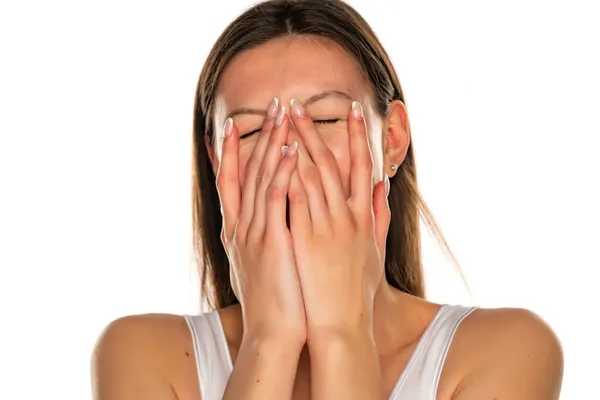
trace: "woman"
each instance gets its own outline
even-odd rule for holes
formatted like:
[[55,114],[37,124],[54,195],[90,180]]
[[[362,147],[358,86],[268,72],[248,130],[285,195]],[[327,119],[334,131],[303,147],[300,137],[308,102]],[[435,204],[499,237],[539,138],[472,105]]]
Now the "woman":
[[432,221],[418,193],[409,122],[400,84],[388,56],[365,21],[352,8],[338,0],[274,1],[257,4],[232,23],[217,41],[201,73],[197,91],[194,125],[194,229],[205,293],[216,310],[199,316],[145,315],[122,318],[110,324],[97,343],[93,364],[95,398],[105,400],[132,399],[381,399],[558,399],[562,377],[562,352],[554,333],[533,313],[519,309],[486,309],[434,304],[425,300],[420,258],[419,217]]

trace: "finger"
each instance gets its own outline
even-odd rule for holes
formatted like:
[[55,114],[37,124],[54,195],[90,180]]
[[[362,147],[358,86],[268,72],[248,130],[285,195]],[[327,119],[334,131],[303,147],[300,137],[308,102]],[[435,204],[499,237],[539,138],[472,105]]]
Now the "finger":
[[346,205],[346,200],[338,169],[337,163],[333,154],[323,141],[310,116],[307,112],[299,99],[295,98],[291,102],[291,113],[293,121],[302,140],[308,154],[318,169],[323,186],[323,190],[327,204],[332,211],[339,210],[341,205]]
[[296,169],[297,163],[297,142],[293,142],[289,146],[285,146],[282,152],[275,174],[266,191],[266,228],[268,232],[276,237],[282,238],[287,230],[286,218],[287,210],[287,197],[290,189],[290,185],[292,174]]
[[390,183],[387,175],[385,175],[384,180],[375,185],[373,192],[373,207],[375,223],[375,232],[378,248],[383,259],[385,256],[386,243],[391,217],[391,213],[388,200]]
[[225,244],[231,240],[240,211],[240,200],[241,194],[239,180],[239,138],[238,133],[232,118],[228,118],[224,126],[224,134],[221,159],[216,179],[216,185],[220,200],[223,219],[222,238]]
[[311,215],[309,209],[307,194],[302,184],[300,176],[298,172],[298,168],[296,168],[291,175],[290,187],[288,192],[288,196],[290,209],[290,230],[292,237],[300,238],[301,237],[306,237],[311,234],[312,230]]
[[246,166],[246,172],[244,186],[242,190],[240,215],[237,229],[241,238],[245,240],[250,223],[253,217],[256,186],[256,177],[262,161],[269,139],[272,130],[275,123],[275,116],[279,107],[279,98],[273,98],[267,110],[267,114],[260,132],[259,137]]
[[350,202],[354,207],[354,211],[362,210],[363,213],[370,213],[370,207],[373,197],[373,175],[372,157],[369,145],[363,111],[361,104],[355,100],[352,105],[352,110],[349,117],[350,167]]
[[[284,155],[283,152],[284,146],[287,141],[289,130],[289,119],[285,114],[285,110],[282,106],[278,112],[274,129],[272,130],[266,150],[260,167],[256,177],[256,188],[254,206],[254,214],[248,232],[248,236],[260,237],[264,234],[266,222],[266,216],[269,205],[266,200],[268,190],[274,177],[280,161]],[[294,148],[294,159],[298,157],[295,156],[296,151]],[[287,194],[287,190],[284,195],[284,201]],[[297,147],[297,141],[295,146]]]
[[[312,229],[318,231],[323,231],[329,225],[331,216],[328,206],[326,202],[323,190],[323,185],[318,168],[313,162],[304,147],[302,142],[299,142],[298,149],[298,174],[308,202],[308,206],[312,222]],[[342,207],[347,208],[345,202]]]

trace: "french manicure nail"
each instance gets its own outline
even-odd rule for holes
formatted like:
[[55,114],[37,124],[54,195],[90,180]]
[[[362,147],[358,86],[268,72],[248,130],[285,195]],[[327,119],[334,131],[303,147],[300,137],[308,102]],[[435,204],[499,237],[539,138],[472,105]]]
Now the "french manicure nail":
[[361,105],[360,102],[356,101],[355,100],[352,104],[352,112],[355,119],[362,119],[363,117],[363,110]]
[[288,149],[287,154],[288,156],[292,156],[295,155],[296,152],[298,147],[298,143],[299,142],[295,141],[291,143]]
[[288,153],[289,149],[290,148],[286,145],[283,145],[281,149],[281,155],[284,156]]
[[389,196],[390,188],[390,182],[389,178],[387,174],[386,173],[384,177],[385,183],[385,187],[386,197]]
[[275,122],[276,124],[276,126],[280,126],[282,124],[284,115],[285,115],[285,107],[283,106],[278,109],[278,111]]
[[267,114],[269,118],[275,118],[277,114],[278,110],[279,103],[279,99],[276,97],[274,97],[271,101],[269,105],[267,110]]
[[233,126],[233,120],[230,116],[226,121],[224,127],[224,133],[225,137],[229,137],[231,135]]
[[296,116],[301,117],[305,115],[305,110],[301,102],[298,98],[293,98],[290,102],[291,109],[292,111]]

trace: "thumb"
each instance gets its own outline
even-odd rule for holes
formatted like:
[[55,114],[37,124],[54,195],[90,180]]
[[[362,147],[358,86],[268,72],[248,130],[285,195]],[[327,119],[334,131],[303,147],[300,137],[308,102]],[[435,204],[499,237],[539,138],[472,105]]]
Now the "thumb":
[[385,175],[384,179],[374,187],[373,196],[373,206],[375,222],[375,232],[377,243],[381,256],[385,257],[385,250],[386,242],[391,216],[391,212],[389,206],[388,197],[390,185],[389,179],[387,175]]

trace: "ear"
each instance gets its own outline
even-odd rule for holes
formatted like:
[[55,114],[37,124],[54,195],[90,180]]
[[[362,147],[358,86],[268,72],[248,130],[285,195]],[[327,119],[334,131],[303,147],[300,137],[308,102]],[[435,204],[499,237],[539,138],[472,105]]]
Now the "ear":
[[404,103],[399,100],[394,100],[390,105],[386,116],[385,125],[384,163],[384,173],[391,177],[395,175],[399,167],[403,162],[406,156],[410,142],[410,131],[407,111]]
[[213,146],[208,135],[205,135],[204,138],[208,156],[211,163],[214,175],[216,176],[218,171],[219,163],[218,159],[215,156],[215,151]]

